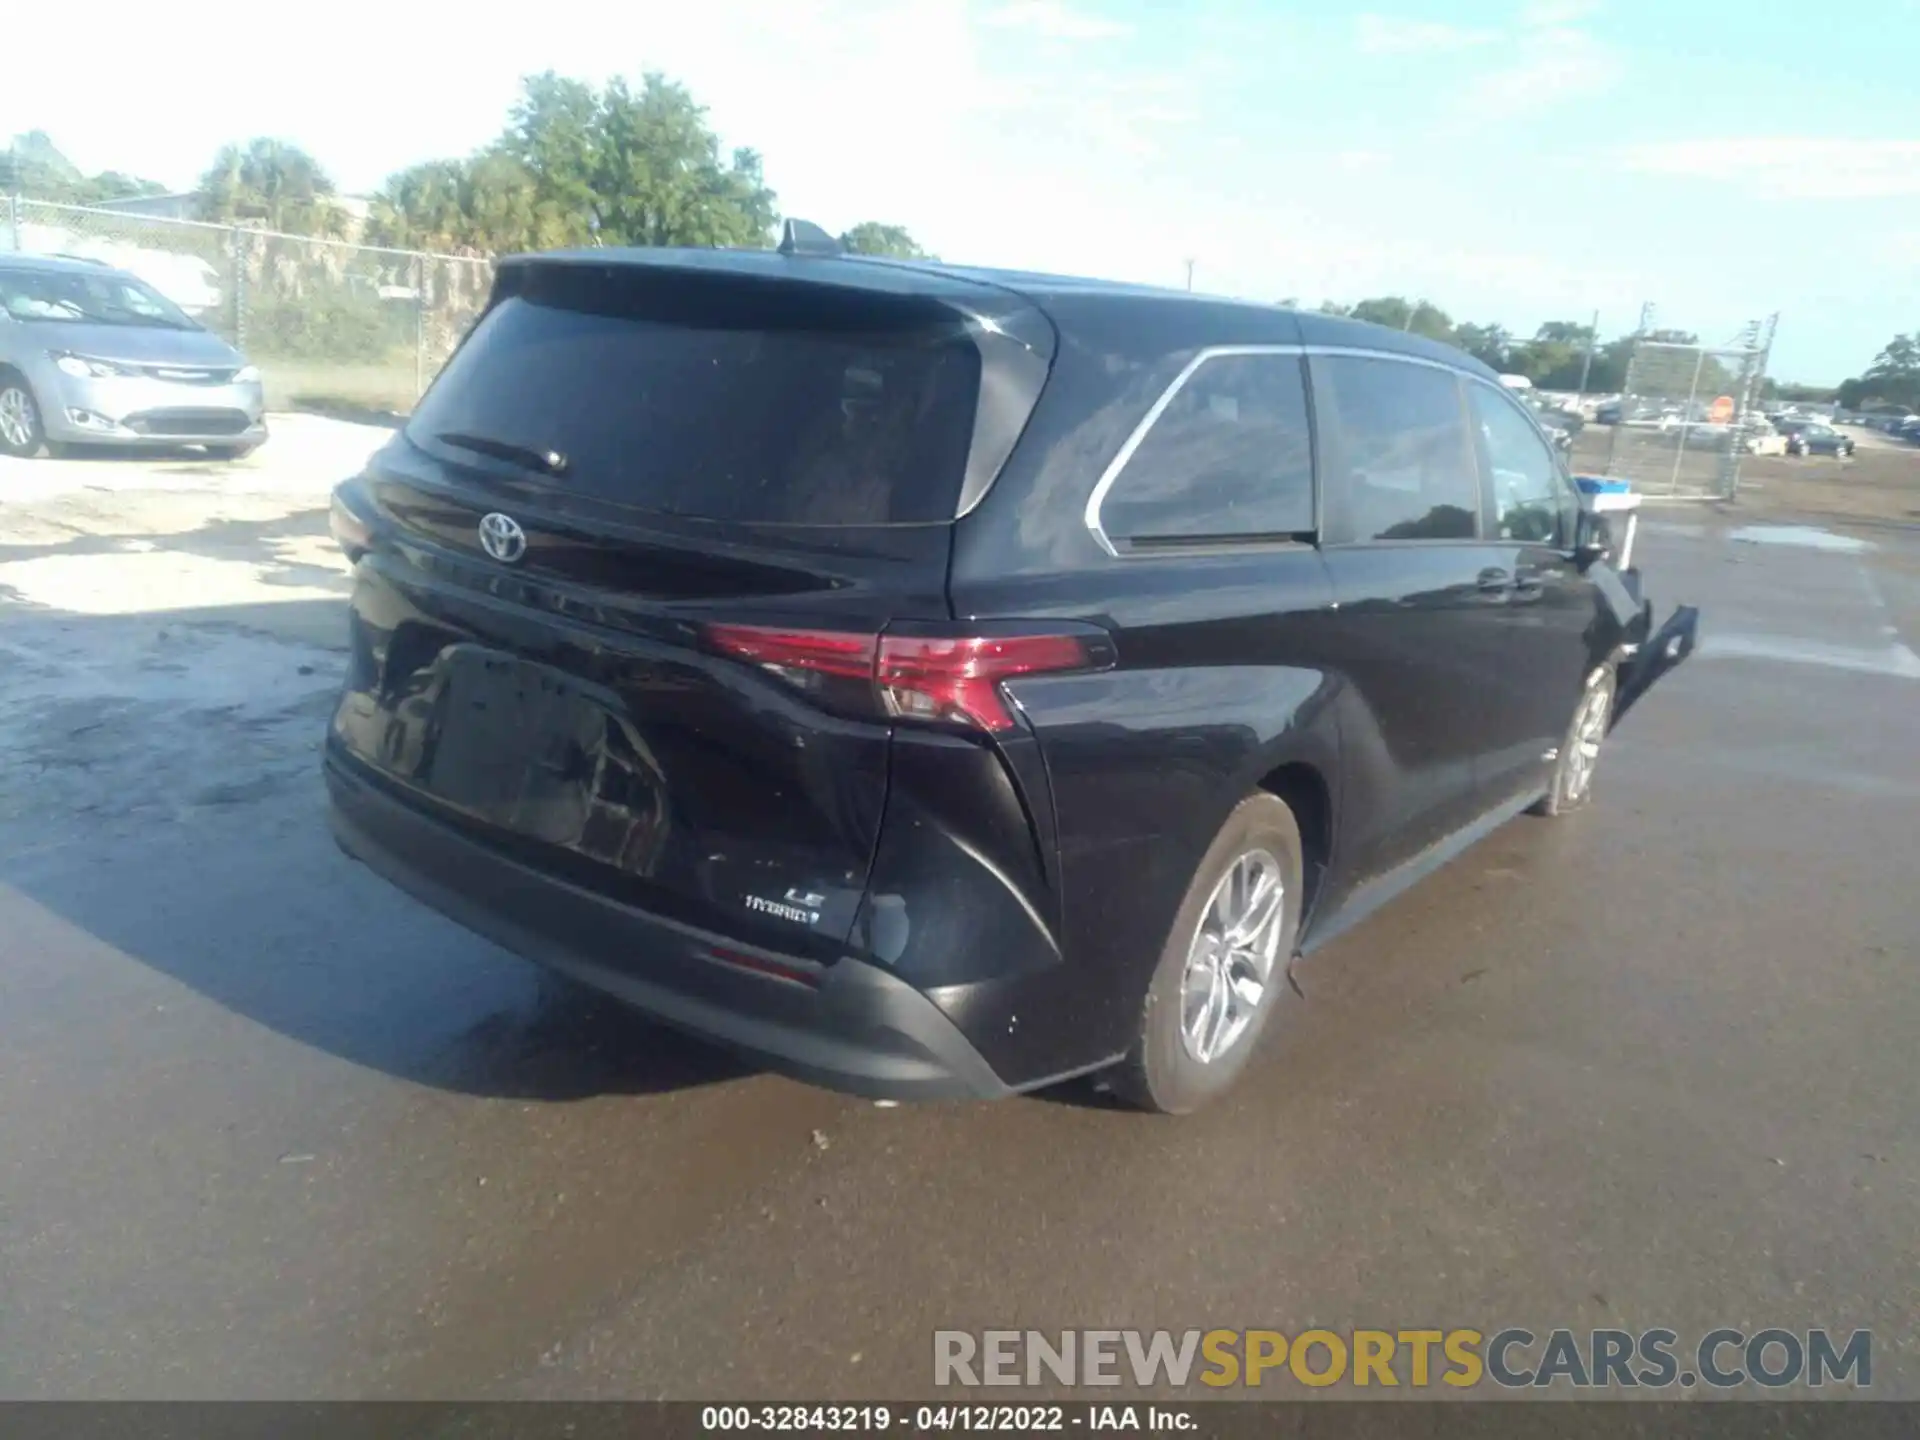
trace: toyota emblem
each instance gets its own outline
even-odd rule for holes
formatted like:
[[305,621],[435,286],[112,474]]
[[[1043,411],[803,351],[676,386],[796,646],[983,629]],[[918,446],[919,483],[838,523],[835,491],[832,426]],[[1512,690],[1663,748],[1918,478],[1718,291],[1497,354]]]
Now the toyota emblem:
[[479,523],[478,532],[482,547],[491,558],[510,565],[520,560],[527,550],[527,537],[519,523],[509,516],[497,511],[485,515]]

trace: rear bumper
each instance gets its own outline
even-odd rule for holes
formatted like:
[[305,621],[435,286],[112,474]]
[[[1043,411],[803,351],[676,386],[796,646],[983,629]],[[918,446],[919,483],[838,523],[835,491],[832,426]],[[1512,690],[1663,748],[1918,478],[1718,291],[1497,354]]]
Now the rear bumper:
[[[865,1096],[904,1099],[998,1098],[1011,1091],[949,1018],[926,995],[877,966],[848,958],[825,968],[764,952],[629,907],[524,865],[394,798],[331,753],[324,764],[334,837],[346,852],[429,906],[513,951],[629,1003],[674,1027],[699,1035],[799,1079]],[[817,984],[759,974],[706,957],[711,947],[793,969],[817,969]]]

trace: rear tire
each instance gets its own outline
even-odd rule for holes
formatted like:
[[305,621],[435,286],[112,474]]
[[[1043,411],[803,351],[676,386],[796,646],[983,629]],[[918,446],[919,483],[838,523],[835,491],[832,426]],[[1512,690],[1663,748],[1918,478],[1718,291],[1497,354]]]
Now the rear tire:
[[46,439],[40,408],[26,380],[15,371],[0,371],[0,453],[18,458],[31,457],[39,452]]
[[1591,796],[1594,774],[1611,719],[1617,687],[1616,673],[1611,667],[1601,667],[1590,676],[1558,752],[1548,792],[1531,808],[1531,813],[1552,818],[1566,815],[1584,806]]
[[[1143,1001],[1140,1027],[1131,1051],[1111,1079],[1115,1094],[1138,1108],[1164,1114],[1188,1114],[1228,1089],[1245,1067],[1285,988],[1300,921],[1304,871],[1300,831],[1291,810],[1276,797],[1260,792],[1237,806],[1201,861],[1177,913]],[[1277,896],[1262,888],[1277,883]]]

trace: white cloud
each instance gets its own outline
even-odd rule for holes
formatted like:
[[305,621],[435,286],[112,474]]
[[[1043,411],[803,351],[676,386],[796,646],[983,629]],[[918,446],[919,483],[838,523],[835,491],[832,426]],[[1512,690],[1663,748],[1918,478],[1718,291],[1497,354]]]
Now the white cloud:
[[1466,120],[1514,119],[1567,101],[1602,94],[1618,84],[1624,69],[1619,52],[1575,23],[1598,7],[1593,0],[1529,0],[1509,25],[1499,28],[1468,27],[1439,21],[1363,13],[1356,20],[1355,45],[1363,55],[1471,54],[1483,68],[1461,71],[1452,84],[1452,101],[1444,107]]
[[1362,13],[1356,20],[1356,45],[1365,54],[1405,54],[1456,51],[1490,43],[1500,37],[1497,31],[1459,26],[1443,22]]
[[1598,0],[1532,0],[1520,10],[1519,21],[1525,27],[1556,27],[1572,24],[1594,13],[1600,8]]
[[1058,0],[1010,0],[982,17],[982,23],[991,27],[1019,30],[1048,39],[1065,40],[1092,40],[1118,38],[1132,33],[1130,24],[1074,8]]
[[1920,196],[1920,140],[1868,140],[1781,136],[1683,140],[1630,146],[1617,153],[1623,167],[1632,171],[1722,183],[1768,199],[1795,200],[1871,199]]
[[1507,119],[1606,93],[1620,83],[1625,65],[1616,49],[1579,28],[1555,27],[1528,32],[1512,45],[1509,60],[1472,78],[1465,93],[1464,110],[1478,118]]

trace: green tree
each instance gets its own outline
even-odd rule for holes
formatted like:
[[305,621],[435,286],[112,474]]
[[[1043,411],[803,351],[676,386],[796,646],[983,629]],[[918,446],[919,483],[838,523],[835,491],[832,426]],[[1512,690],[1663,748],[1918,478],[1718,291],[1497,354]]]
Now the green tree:
[[532,179],[538,203],[551,206],[568,233],[562,243],[580,243],[590,238],[600,199],[596,186],[601,156],[601,97],[588,83],[549,71],[524,79],[521,97],[511,111],[507,128],[493,148],[496,152],[516,162]]
[[459,249],[471,243],[472,226],[467,207],[470,162],[456,160],[436,160],[422,163],[388,177],[372,200],[366,239],[376,245],[442,251]]
[[167,193],[165,187],[157,182],[115,171],[105,171],[86,179],[80,188],[84,197],[81,203],[88,203],[159,195]]
[[201,218],[218,222],[258,222],[268,229],[292,234],[337,237],[346,231],[346,215],[335,203],[335,185],[317,161],[296,145],[262,136],[244,143],[224,146],[200,181]]
[[13,137],[4,151],[0,151],[0,190],[49,201],[73,202],[75,188],[85,180],[83,174],[55,145],[45,131],[31,130]]
[[[1550,390],[1573,390],[1578,388],[1589,342],[1593,339],[1593,327],[1570,321],[1549,321],[1540,325],[1531,339],[1510,351],[1509,366],[1512,372],[1525,375],[1539,388]],[[1589,389],[1594,387],[1589,375]]]
[[578,240],[572,218],[559,201],[542,195],[538,179],[510,155],[490,150],[468,161],[463,172],[462,204],[468,230],[462,247],[491,255],[554,249]]
[[1354,305],[1348,313],[1352,318],[1443,341],[1452,341],[1454,332],[1453,321],[1445,312],[1425,301],[1412,301],[1399,296],[1366,298]]
[[636,88],[618,78],[599,90],[584,82],[548,72],[526,78],[505,131],[495,144],[467,161],[432,161],[389,178],[376,201],[373,227],[385,244],[502,253],[588,244],[761,247],[769,243],[775,218],[775,195],[765,183],[759,155],[742,148],[725,157],[701,107],[684,87],[650,72]]
[[684,87],[657,73],[648,73],[636,93],[622,80],[612,80],[600,97],[597,162],[590,179],[602,239],[610,244],[763,247],[769,243],[775,217],[774,194],[765,184],[759,155],[748,149],[736,149],[725,161],[704,110]]
[[867,221],[854,226],[840,236],[840,243],[847,253],[906,259],[937,259],[922,248],[903,226]]
[[1794,383],[1782,383],[1769,378],[1763,380],[1760,389],[1761,399],[1777,399],[1790,403],[1826,403],[1836,401],[1838,394],[1837,388]]
[[1509,362],[1514,340],[1510,332],[1496,324],[1463,323],[1457,327],[1452,338],[1452,343],[1494,369],[1503,372],[1509,371]]
[[1920,333],[1894,335],[1861,377],[1867,393],[1879,399],[1914,408],[1920,408]]
[[0,153],[0,193],[21,195],[38,200],[85,205],[129,197],[164,193],[165,188],[153,181],[113,171],[87,176],[66,157],[44,131],[33,130],[14,137]]
[[1588,393],[1606,395],[1624,392],[1627,372],[1635,347],[1633,336],[1622,336],[1596,349],[1587,386]]

